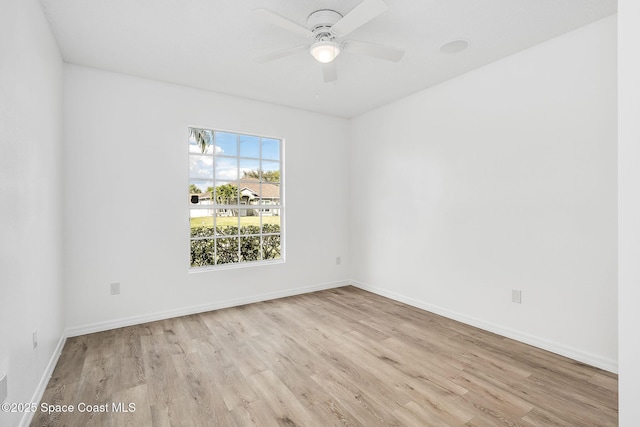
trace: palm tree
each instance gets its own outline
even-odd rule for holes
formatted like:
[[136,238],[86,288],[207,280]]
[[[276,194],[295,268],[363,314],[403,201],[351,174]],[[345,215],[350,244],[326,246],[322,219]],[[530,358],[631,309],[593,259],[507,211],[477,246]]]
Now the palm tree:
[[280,182],[280,171],[263,171],[260,169],[255,169],[257,170],[243,171],[243,178],[251,178],[262,179],[267,182]]
[[220,185],[216,187],[216,202],[219,204],[237,204],[238,191],[238,187],[232,184],[223,184],[225,185]]
[[200,129],[194,128],[189,128],[189,137],[195,140],[198,145],[203,153],[205,153],[208,146],[213,144],[214,140],[213,133],[211,130]]

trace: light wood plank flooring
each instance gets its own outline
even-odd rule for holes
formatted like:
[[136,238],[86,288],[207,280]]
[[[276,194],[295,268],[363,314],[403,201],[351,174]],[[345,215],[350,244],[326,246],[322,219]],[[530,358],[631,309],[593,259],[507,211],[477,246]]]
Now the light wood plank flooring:
[[[75,413],[36,414],[31,426],[460,426],[617,426],[617,375],[351,287],[347,287],[107,331],[68,339],[42,401],[48,404],[75,404]],[[78,412],[78,404],[108,405],[109,412]],[[135,404],[135,412],[114,412],[113,403]]]

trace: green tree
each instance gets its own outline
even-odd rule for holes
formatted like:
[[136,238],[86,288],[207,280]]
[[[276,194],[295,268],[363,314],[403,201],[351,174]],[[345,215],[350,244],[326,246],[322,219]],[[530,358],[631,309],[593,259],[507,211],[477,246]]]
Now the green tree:
[[215,192],[215,199],[217,204],[237,204],[238,191],[238,187],[232,184],[224,184],[216,187]]
[[256,169],[258,170],[243,171],[243,177],[249,178],[262,179],[267,182],[280,182],[280,171],[263,171],[260,169]]
[[194,184],[190,184],[189,187],[189,193],[192,194],[201,194],[201,190]]

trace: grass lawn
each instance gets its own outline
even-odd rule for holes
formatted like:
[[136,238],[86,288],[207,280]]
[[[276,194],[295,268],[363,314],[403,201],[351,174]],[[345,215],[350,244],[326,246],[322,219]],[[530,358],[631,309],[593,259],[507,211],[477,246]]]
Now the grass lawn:
[[[191,227],[213,227],[213,217],[199,217],[190,219]],[[216,222],[218,226],[238,226],[238,217],[218,217]],[[240,217],[241,226],[249,225],[260,226],[260,218],[257,216]],[[280,216],[264,216],[262,220],[264,224],[273,224],[280,225]]]

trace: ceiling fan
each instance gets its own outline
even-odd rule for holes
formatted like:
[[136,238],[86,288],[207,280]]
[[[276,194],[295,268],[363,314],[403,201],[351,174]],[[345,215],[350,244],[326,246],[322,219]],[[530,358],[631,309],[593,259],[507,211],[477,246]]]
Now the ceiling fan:
[[307,17],[307,28],[267,9],[258,9],[254,12],[259,14],[267,21],[291,32],[312,39],[311,43],[277,51],[258,58],[255,61],[262,63],[293,55],[303,51],[309,51],[314,58],[323,64],[323,75],[325,83],[337,80],[337,74],[334,60],[343,50],[366,55],[388,61],[399,62],[405,51],[391,47],[354,40],[347,40],[341,39],[386,11],[388,5],[382,0],[364,0],[343,17],[338,11],[327,9],[316,10]]

